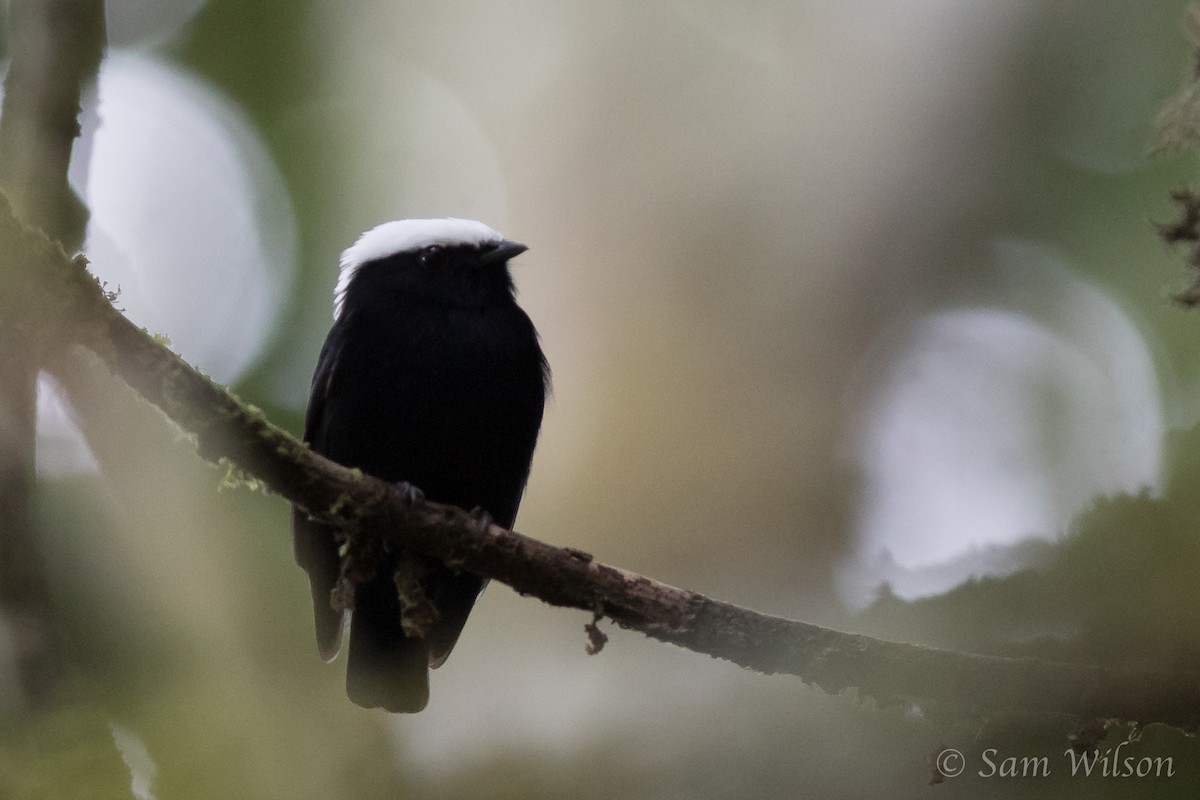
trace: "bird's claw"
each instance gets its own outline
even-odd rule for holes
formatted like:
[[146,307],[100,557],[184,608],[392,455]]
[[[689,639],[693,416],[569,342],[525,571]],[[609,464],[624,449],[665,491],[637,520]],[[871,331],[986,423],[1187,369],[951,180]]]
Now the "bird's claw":
[[412,484],[406,481],[402,481],[396,484],[405,500],[406,504],[410,507],[417,505],[423,502],[425,498],[424,493],[418,488]]
[[494,522],[494,519],[491,514],[481,507],[476,507],[468,513],[473,523],[481,532],[486,533]]

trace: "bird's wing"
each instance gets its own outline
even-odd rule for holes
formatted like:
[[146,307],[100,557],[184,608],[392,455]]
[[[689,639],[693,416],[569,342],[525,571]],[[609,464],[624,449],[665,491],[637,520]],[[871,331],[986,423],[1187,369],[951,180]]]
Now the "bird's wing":
[[[339,651],[342,633],[343,611],[333,606],[332,595],[340,576],[340,561],[334,528],[310,518],[305,510],[293,508],[293,545],[296,562],[308,573],[312,597],[317,641],[319,652],[326,661],[331,660]],[[305,426],[304,439],[317,452],[324,452],[324,427],[326,399],[335,369],[339,349],[334,338],[330,337],[323,347],[313,379]]]

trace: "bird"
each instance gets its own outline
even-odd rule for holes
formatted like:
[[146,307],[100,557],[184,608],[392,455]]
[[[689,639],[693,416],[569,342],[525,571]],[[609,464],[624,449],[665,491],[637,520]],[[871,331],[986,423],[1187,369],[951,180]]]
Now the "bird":
[[[509,262],[528,248],[473,219],[400,219],[371,228],[342,253],[334,295],[333,320],[313,373],[303,438],[313,450],[345,466],[423,494],[427,499],[464,508],[505,528],[512,528],[528,479],[550,385],[550,370],[534,325],[518,302]],[[292,524],[295,561],[308,573],[319,654],[328,662],[338,654],[347,611],[350,623],[345,688],[351,701],[363,707],[413,713],[427,707],[430,669],[442,665],[455,645],[485,580],[426,556],[383,550],[376,574],[343,578],[340,531],[294,506]],[[406,634],[401,622],[402,601],[397,588],[398,575],[414,575],[435,613],[424,636]]]

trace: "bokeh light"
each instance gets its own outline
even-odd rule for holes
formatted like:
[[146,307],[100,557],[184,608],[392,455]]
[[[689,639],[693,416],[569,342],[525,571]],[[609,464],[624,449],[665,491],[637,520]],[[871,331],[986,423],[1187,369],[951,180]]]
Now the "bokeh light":
[[117,303],[135,322],[153,332],[168,332],[175,351],[220,382],[233,382],[255,360],[271,333],[286,297],[294,266],[296,233],[290,201],[274,163],[246,117],[216,91],[201,80],[148,55],[116,51],[109,54],[101,71],[98,101],[102,110],[87,129],[76,155],[85,154],[71,174],[74,182],[92,211],[85,248],[95,275],[120,292]]
[[[234,382],[257,360],[272,334],[292,278],[297,243],[291,204],[277,169],[249,120],[214,88],[150,55],[112,50],[103,64],[98,90],[82,113],[85,124],[73,158],[71,179],[91,210],[85,250],[93,273],[119,294],[117,303],[135,322],[153,332],[167,333],[176,352],[221,383]],[[39,471],[47,472],[88,470],[94,465],[50,379],[42,378],[39,390]]]
[[1097,497],[1159,486],[1164,432],[1163,403],[1153,362],[1143,334],[1110,297],[1070,270],[1054,253],[1027,241],[999,243],[997,265],[1009,290],[994,306],[939,310],[915,322],[904,336],[894,337],[871,372],[877,374],[859,430],[856,448],[864,477],[856,556],[843,573],[843,588],[852,603],[866,604],[884,582],[901,598],[938,594],[980,575],[1005,574],[1030,566],[1008,548],[1028,539],[1053,540],[1065,534],[1071,521]]

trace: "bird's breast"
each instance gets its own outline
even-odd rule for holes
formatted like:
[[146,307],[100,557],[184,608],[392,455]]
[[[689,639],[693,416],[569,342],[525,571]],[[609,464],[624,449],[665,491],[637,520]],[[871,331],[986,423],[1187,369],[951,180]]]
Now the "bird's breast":
[[514,512],[529,468],[544,403],[543,363],[535,332],[527,317],[514,305],[512,309],[410,309],[409,314],[374,320],[359,319],[330,335],[338,336],[336,361],[325,399],[324,440],[329,443],[331,457],[387,480],[410,481],[433,499],[466,507],[483,506],[499,519]]

